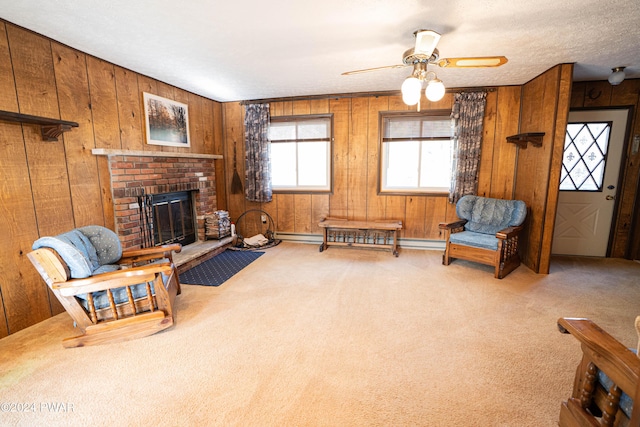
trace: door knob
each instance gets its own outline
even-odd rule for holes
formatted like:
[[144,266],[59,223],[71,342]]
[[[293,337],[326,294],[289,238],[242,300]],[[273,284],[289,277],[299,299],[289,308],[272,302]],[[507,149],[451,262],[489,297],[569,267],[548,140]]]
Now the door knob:
[[607,195],[606,198],[606,200],[614,200],[615,198],[615,196]]

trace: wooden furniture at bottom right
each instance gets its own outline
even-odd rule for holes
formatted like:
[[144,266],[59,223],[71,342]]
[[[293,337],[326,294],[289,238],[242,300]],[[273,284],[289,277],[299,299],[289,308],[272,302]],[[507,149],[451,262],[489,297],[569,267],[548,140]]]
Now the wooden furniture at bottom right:
[[[640,361],[636,354],[588,319],[560,318],[557,323],[561,332],[570,334],[580,341],[583,354],[582,359],[576,371],[572,395],[561,405],[559,423],[560,427],[591,427],[608,426],[621,427],[625,426],[640,427],[640,403],[634,406],[633,402],[640,402]],[[640,336],[640,315],[636,320],[636,329]]]

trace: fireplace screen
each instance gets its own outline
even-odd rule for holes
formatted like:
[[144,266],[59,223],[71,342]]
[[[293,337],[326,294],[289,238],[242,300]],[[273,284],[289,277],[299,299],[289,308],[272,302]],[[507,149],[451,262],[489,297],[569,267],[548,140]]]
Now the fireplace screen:
[[153,228],[154,244],[159,245],[173,243],[179,243],[186,245],[195,242],[196,238],[196,232],[194,222],[194,216],[191,198],[191,193],[187,191],[161,194],[152,196]]

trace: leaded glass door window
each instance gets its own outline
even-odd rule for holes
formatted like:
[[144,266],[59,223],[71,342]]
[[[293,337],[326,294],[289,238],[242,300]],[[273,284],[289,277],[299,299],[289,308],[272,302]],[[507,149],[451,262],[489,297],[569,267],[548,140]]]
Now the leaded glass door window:
[[566,191],[602,191],[603,180],[611,130],[611,122],[583,122],[579,123],[568,123],[566,133],[562,169],[559,189]]

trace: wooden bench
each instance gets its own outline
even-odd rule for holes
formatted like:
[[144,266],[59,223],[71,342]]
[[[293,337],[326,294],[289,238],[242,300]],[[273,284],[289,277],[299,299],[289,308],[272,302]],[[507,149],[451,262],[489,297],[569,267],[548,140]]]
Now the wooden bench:
[[402,222],[397,220],[365,221],[356,221],[334,218],[326,218],[318,224],[323,228],[323,242],[320,246],[319,251],[323,252],[329,245],[338,246],[376,248],[389,249],[394,256],[398,256],[397,246],[398,238],[398,232],[402,227]]

